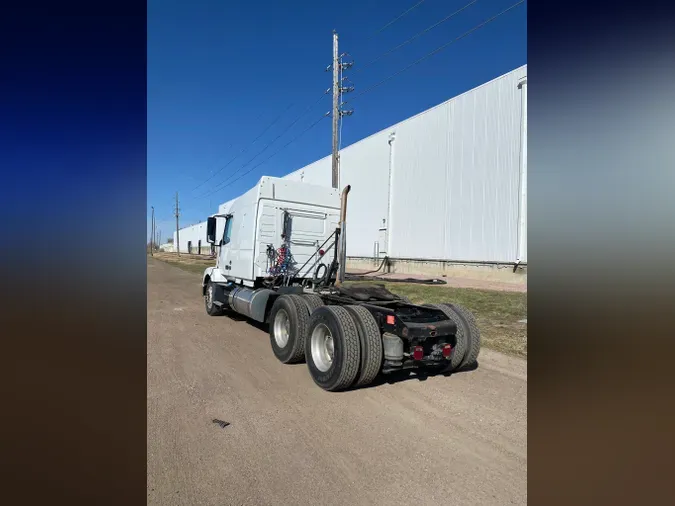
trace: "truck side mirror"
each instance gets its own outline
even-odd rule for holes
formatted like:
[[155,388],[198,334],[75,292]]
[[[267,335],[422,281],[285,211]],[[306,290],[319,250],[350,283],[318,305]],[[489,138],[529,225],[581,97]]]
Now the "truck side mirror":
[[207,221],[207,242],[213,244],[215,243],[216,229],[216,218],[214,217],[209,217]]

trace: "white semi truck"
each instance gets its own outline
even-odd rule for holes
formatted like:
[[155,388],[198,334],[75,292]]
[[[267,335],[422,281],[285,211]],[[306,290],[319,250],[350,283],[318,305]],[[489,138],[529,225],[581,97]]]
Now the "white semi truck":
[[[216,266],[205,269],[202,288],[207,314],[217,316],[233,311],[259,322],[268,323],[271,347],[276,357],[283,363],[296,363],[305,360],[315,383],[325,390],[336,391],[369,384],[379,375],[410,368],[424,368],[436,371],[454,371],[474,367],[480,350],[480,334],[472,314],[464,307],[452,303],[415,305],[375,283],[344,284],[346,256],[346,214],[349,185],[340,193],[336,189],[271,177],[262,177],[256,186],[233,202],[227,213],[210,217],[207,226],[207,241],[218,246]],[[222,237],[216,237],[218,219],[225,220]]]

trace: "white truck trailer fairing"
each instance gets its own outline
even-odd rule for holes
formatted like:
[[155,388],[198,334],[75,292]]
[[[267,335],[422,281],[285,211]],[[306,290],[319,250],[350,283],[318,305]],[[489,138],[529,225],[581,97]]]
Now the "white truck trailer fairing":
[[[225,220],[223,236],[215,239],[220,245],[216,267],[210,271],[211,280],[218,282],[233,282],[253,287],[256,281],[282,271],[301,267],[333,233],[338,226],[340,210],[340,193],[335,189],[271,177],[263,177],[256,186],[234,201],[226,215],[219,217]],[[328,267],[329,260],[320,258],[317,263],[309,262],[301,271],[294,273],[297,278],[312,277],[321,263]]]

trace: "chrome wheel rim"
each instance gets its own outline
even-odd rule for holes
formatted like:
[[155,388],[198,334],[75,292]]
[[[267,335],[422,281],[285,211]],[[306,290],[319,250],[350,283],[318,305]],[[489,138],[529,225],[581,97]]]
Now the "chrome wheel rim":
[[274,339],[278,346],[282,348],[285,347],[289,340],[290,334],[290,320],[287,313],[284,309],[280,309],[275,316],[273,329],[274,333]]
[[314,329],[311,336],[311,350],[313,362],[319,371],[324,372],[328,371],[333,363],[334,353],[334,342],[332,334],[329,329],[325,324],[319,324]]

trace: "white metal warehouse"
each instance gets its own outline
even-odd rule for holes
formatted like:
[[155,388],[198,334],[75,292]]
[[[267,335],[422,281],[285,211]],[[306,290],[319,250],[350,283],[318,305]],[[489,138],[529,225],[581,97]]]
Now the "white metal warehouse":
[[[349,199],[347,255],[351,258],[377,258],[385,255],[400,262],[411,261],[476,264],[527,264],[527,78],[526,65],[497,78],[340,150],[340,188],[350,183],[352,188]],[[289,174],[285,178],[331,186],[331,157],[328,156]],[[205,224],[200,224],[180,230],[180,250],[187,252],[189,241],[194,251],[199,241],[206,245]],[[229,202],[220,206],[218,212],[226,212]]]

